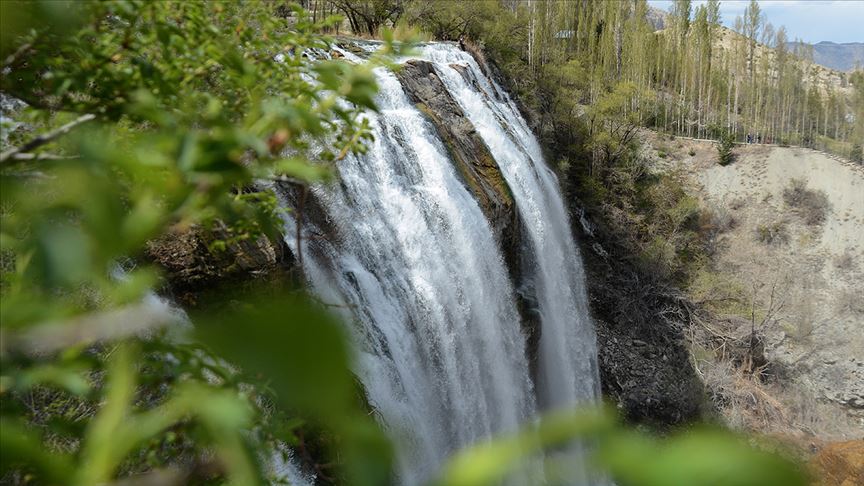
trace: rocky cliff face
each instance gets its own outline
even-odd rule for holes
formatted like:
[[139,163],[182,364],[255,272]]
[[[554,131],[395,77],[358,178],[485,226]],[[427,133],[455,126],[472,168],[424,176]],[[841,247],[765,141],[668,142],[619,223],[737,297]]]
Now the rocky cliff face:
[[647,424],[661,429],[698,420],[712,413],[703,384],[692,366],[681,324],[674,317],[679,310],[673,291],[662,279],[652,277],[647,279],[628,262],[628,250],[617,245],[615,238],[599,228],[579,209],[577,197],[572,197],[572,219],[582,222],[580,237],[591,306],[597,330],[599,367],[603,394],[614,402],[622,414],[633,422]]

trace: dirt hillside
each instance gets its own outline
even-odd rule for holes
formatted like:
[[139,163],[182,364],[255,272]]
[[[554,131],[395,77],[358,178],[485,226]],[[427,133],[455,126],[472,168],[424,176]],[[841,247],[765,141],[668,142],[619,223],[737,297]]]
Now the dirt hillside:
[[[864,168],[809,149],[749,145],[736,148],[736,162],[724,167],[717,164],[717,151],[712,143],[678,138],[672,141],[652,134],[648,139],[656,150],[668,155],[658,162],[667,170],[677,170],[687,175],[693,192],[705,207],[722,216],[728,227],[719,237],[714,267],[736,281],[745,296],[749,294],[758,303],[755,320],[763,326],[765,350],[784,417],[794,428],[827,440],[864,439]],[[749,327],[749,319],[741,319],[743,326]]]

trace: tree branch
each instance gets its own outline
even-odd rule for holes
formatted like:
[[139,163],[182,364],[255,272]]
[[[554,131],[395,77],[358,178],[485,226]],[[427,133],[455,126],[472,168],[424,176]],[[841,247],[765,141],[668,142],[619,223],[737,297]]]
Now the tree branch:
[[22,45],[6,58],[3,63],[3,69],[7,68],[13,65],[19,57],[28,51],[32,48],[32,44],[26,43]]
[[143,334],[181,320],[167,305],[157,306],[143,302],[136,304],[77,316],[64,320],[41,323],[14,334],[10,333],[0,336],[0,354],[14,349],[35,356],[56,352],[62,349],[78,345],[88,345],[98,341],[109,341]]
[[52,131],[38,136],[32,140],[18,147],[14,147],[0,154],[0,164],[5,163],[10,160],[33,160],[31,159],[19,159],[15,158],[16,155],[31,151],[36,148],[51,142],[61,136],[66,134],[79,125],[95,119],[95,115],[91,114],[85,114],[66,124]]
[[37,154],[31,153],[17,153],[12,156],[12,160],[19,161],[29,161],[36,160],[34,161],[49,160],[65,160],[78,159],[78,156],[69,156],[47,153],[41,153]]

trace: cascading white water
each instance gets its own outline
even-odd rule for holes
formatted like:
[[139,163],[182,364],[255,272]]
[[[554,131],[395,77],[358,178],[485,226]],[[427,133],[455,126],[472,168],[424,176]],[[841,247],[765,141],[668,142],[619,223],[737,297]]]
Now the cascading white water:
[[[544,408],[560,408],[595,399],[600,393],[596,359],[596,339],[588,308],[584,272],[579,254],[572,237],[568,219],[555,174],[546,166],[539,144],[513,101],[492,80],[487,78],[471,55],[449,44],[436,44],[424,48],[424,57],[434,62],[438,74],[490,149],[511,189],[530,237],[537,268],[533,269],[542,322],[539,359],[540,367],[538,392]],[[468,67],[471,84],[454,68],[454,64]]]
[[305,249],[305,270],[315,289],[332,302],[340,302],[350,308],[359,356],[357,372],[382,422],[399,443],[399,476],[404,484],[417,484],[429,479],[451,451],[497,432],[512,431],[535,414],[522,333],[507,273],[489,225],[476,202],[462,184],[430,126],[408,100],[394,74],[378,70],[380,114],[370,114],[375,137],[367,156],[345,158],[339,165],[339,187],[317,188],[314,194],[324,207],[335,233],[332,238],[313,238]]
[[[450,453],[483,438],[515,430],[536,416],[537,406],[512,285],[492,229],[476,201],[460,179],[433,127],[408,99],[394,74],[377,68],[379,113],[368,113],[375,137],[366,155],[347,157],[338,164],[338,184],[313,188],[314,201],[321,213],[302,226],[304,271],[314,290],[327,302],[340,305],[354,338],[357,357],[356,370],[381,423],[397,444],[398,483],[412,485],[430,480]],[[593,332],[587,315],[581,268],[555,178],[543,163],[538,144],[510,101],[495,102],[487,95],[498,88],[484,78],[475,62],[450,45],[426,46],[424,57],[436,62],[436,67],[501,166],[525,224],[536,267],[537,292],[542,320],[539,396],[544,406],[568,406],[595,396],[597,386]],[[447,63],[467,64],[487,94],[472,91]],[[289,220],[287,234],[292,235],[296,229]],[[286,242],[297,252],[293,235]]]

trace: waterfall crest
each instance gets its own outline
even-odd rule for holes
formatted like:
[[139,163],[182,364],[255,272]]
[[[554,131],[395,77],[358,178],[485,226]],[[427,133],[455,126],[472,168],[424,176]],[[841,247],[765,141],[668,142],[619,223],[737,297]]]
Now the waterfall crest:
[[[451,453],[478,440],[514,430],[531,421],[541,408],[563,407],[594,399],[598,388],[595,341],[587,309],[582,269],[554,174],[545,165],[538,143],[511,100],[482,71],[472,57],[447,43],[424,46],[421,59],[429,61],[489,150],[509,186],[524,228],[523,242],[533,264],[525,273],[533,283],[541,323],[537,377],[532,379],[516,293],[495,230],[452,159],[452,152],[425,114],[412,103],[394,73],[377,68],[379,113],[368,113],[375,138],[365,155],[347,157],[338,163],[338,183],[313,188],[301,234],[304,273],[313,289],[323,300],[338,305],[354,338],[356,353],[355,371],[380,422],[396,443],[398,483],[414,485],[428,481]],[[288,222],[286,243],[297,253],[294,222]]]

